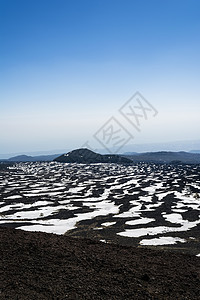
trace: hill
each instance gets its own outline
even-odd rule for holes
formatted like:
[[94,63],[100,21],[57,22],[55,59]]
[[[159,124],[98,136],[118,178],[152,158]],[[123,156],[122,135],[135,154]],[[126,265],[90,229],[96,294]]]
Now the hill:
[[191,150],[190,153],[199,153],[200,155],[200,150]]
[[59,154],[55,154],[51,155],[48,155],[36,156],[20,155],[12,157],[8,159],[7,160],[7,161],[14,162],[29,162],[46,161],[51,161],[55,159],[57,157],[61,155]]
[[96,153],[90,150],[85,148],[80,148],[82,149],[77,149],[62,155],[58,154],[46,155],[35,156],[21,155],[15,156],[8,159],[0,160],[0,161],[5,163],[12,162],[28,162],[49,161],[53,161],[71,163],[123,163],[127,164],[140,162],[157,163],[175,163],[196,164],[200,164],[200,153],[192,152],[183,152],[185,151],[175,152],[165,151],[140,153],[130,152],[122,154],[116,155],[118,154],[102,154]]
[[80,148],[82,149],[77,149],[70,152],[66,154],[64,154],[55,159],[54,160],[54,161],[68,163],[132,163],[131,159],[118,155],[112,155],[106,154],[108,155],[104,155],[97,153],[96,153],[86,148]]
[[200,162],[200,154],[195,153],[191,153],[180,151],[182,152],[175,152],[161,151],[159,152],[150,152],[135,154],[134,152],[133,154],[125,155],[125,157],[130,159],[134,162],[144,162],[165,163],[182,163],[195,164],[199,164]]

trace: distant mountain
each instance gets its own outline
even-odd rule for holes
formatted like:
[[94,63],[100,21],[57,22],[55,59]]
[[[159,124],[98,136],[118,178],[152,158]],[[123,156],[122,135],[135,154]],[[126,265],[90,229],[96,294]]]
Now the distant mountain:
[[30,151],[10,153],[4,153],[0,154],[0,161],[14,157],[24,155],[34,157],[45,157],[51,155],[57,155],[58,152],[58,156],[64,153],[66,153],[74,149],[69,148],[71,149],[57,149],[53,150],[39,151]]
[[52,161],[72,163],[127,163],[140,162],[169,163],[181,163],[196,164],[200,164],[200,151],[196,150],[189,152],[180,151],[180,152],[163,151],[155,152],[146,152],[142,153],[130,152],[124,153],[123,155],[111,154],[102,154],[96,153],[86,148],[80,148],[82,149],[77,149],[62,155],[58,154],[48,155],[34,156],[24,155],[20,155],[12,157],[6,160],[0,160],[5,163],[18,162],[27,162],[48,161]]
[[26,162],[29,161],[27,162],[34,161],[33,158],[33,157],[25,155],[20,155],[18,156],[12,157],[8,159],[8,161],[17,162]]
[[46,161],[52,161],[57,157],[61,155],[59,154],[53,154],[55,155],[50,155],[36,156],[20,155],[12,157],[8,159],[7,160],[7,161],[14,162],[29,162]]
[[134,162],[146,162],[165,163],[178,163],[199,164],[200,162],[200,154],[195,153],[191,153],[180,151],[182,152],[175,152],[161,151],[159,152],[151,152],[141,153],[130,155],[125,155],[125,157],[130,159]]
[[200,150],[192,150],[188,152],[192,153],[196,153],[200,154]]
[[126,156],[127,155],[138,155],[140,153],[136,152],[126,152],[122,154]]
[[[124,154],[127,155],[131,153],[157,152],[160,151],[169,151],[173,152],[182,151],[194,153],[200,153],[200,150],[192,150],[195,149],[200,149],[200,140],[188,140],[186,141],[176,141],[157,143],[136,144],[136,143],[132,144],[128,144],[124,146],[121,150],[120,154]],[[68,149],[57,149],[37,151],[32,151],[9,153],[0,154],[0,161],[14,157],[18,156],[25,155],[33,157],[37,157],[36,159],[38,159],[38,157],[43,157],[51,155],[53,155],[56,153],[69,153],[67,152],[74,150],[70,147],[66,148]],[[106,149],[104,148],[97,148],[94,146],[95,147],[95,151],[100,154],[106,154],[108,153]],[[110,153],[113,154],[119,154],[119,153],[118,149],[114,147],[115,148],[110,148]]]
[[[176,141],[155,143],[137,144],[128,144],[123,147],[123,153],[126,152],[135,152],[139,153],[150,152],[167,151],[176,152],[181,151],[190,152],[190,150],[196,149],[200,149],[200,140],[189,140],[187,141]],[[115,153],[114,149],[111,149],[111,153]]]
[[77,149],[70,152],[62,155],[57,158],[54,159],[54,161],[68,163],[115,163],[132,163],[132,160],[128,158],[122,156],[116,155],[104,155],[97,153],[94,152],[86,148],[80,148],[82,149]]

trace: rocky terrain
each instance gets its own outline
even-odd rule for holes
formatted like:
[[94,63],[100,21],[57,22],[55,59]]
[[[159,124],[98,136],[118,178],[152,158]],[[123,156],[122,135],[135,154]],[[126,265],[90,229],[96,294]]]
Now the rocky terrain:
[[200,299],[200,259],[194,256],[180,254],[168,252],[107,244],[86,239],[76,239],[60,235],[56,235],[37,232],[28,232],[0,227],[0,232],[0,299],[24,300],[75,299],[109,299],[147,299],[172,300],[176,299],[187,300],[191,300]]
[[200,299],[200,169],[200,165],[137,163],[132,165],[107,163],[86,164],[76,163],[39,162],[2,164],[0,170],[0,283],[0,299],[110,299]]

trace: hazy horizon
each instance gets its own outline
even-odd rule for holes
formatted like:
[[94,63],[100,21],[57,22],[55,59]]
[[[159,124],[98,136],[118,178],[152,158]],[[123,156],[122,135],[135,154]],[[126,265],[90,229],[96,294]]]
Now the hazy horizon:
[[[117,152],[118,154],[122,154],[128,152],[136,152],[140,153],[145,152],[171,151],[178,152],[183,151],[187,152],[194,151],[200,151],[200,140],[194,140],[192,141],[172,141],[164,143],[156,143],[138,144],[134,144],[126,145],[120,150],[122,151]],[[16,156],[21,155],[40,156],[44,155],[63,154],[76,149],[78,148],[67,147],[69,148],[61,149],[50,149],[46,150],[30,151],[26,151],[7,153],[0,153],[0,159],[5,159]],[[105,148],[96,148],[94,149],[90,149],[98,153],[107,154],[105,153],[112,153],[112,149],[111,148],[111,152],[107,152]],[[116,153],[116,152],[113,151],[113,153]]]
[[[199,38],[200,24],[199,14],[200,2],[196,0],[170,0],[165,3],[157,0],[131,1],[110,0],[106,1],[79,0],[71,1],[58,0],[10,1],[0,0],[0,32],[1,36],[0,59],[0,79],[1,83],[0,94],[1,103],[0,116],[0,154],[45,151],[56,149],[68,149],[81,148],[87,141],[92,148],[102,149],[104,144],[99,132],[109,120],[124,128],[124,141],[119,148],[121,152],[125,152],[126,144],[139,145],[160,143],[164,144],[170,141],[199,141],[199,133],[200,89],[199,85],[200,53],[200,42]],[[141,124],[140,131],[126,118],[120,110],[137,91],[142,95],[153,108],[149,116],[142,115],[138,117]]]

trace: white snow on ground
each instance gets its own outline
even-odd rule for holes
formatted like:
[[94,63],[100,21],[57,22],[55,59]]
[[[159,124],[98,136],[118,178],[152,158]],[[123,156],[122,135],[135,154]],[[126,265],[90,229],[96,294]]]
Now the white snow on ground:
[[[155,210],[164,203],[166,196],[170,194],[175,195],[175,200],[171,206],[172,213],[170,214],[165,211],[160,212],[166,221],[171,223],[173,227],[161,226],[144,228],[130,229],[117,233],[122,236],[139,237],[147,234],[152,235],[156,235],[160,233],[186,231],[200,224],[200,220],[194,222],[190,222],[182,219],[181,213],[188,211],[189,208],[200,210],[200,199],[195,199],[194,193],[190,193],[190,187],[180,188],[180,174],[176,172],[176,167],[158,166],[153,166],[154,170],[152,173],[152,167],[147,164],[142,164],[139,166],[127,166],[112,164],[96,164],[92,165],[72,164],[46,163],[21,163],[12,168],[12,173],[8,174],[6,179],[0,175],[0,188],[2,192],[0,203],[0,223],[18,223],[29,222],[34,225],[20,227],[21,229],[51,232],[61,234],[71,229],[75,229],[79,221],[91,219],[102,216],[110,215],[114,221],[105,222],[100,225],[105,227],[115,225],[116,218],[125,220],[125,226],[137,226],[147,224],[156,220],[152,217],[148,218],[144,217]],[[74,212],[74,216],[70,218],[61,220],[51,219],[52,214],[59,212],[60,208],[69,211]],[[80,202],[83,206],[93,210],[87,213],[76,213],[76,209],[81,209],[81,205],[75,206],[76,201]],[[124,201],[128,197],[129,206],[127,206],[127,211],[118,212]],[[196,180],[195,184],[190,184],[190,186],[200,190],[200,182]],[[158,199],[157,203],[151,202],[154,194]],[[31,203],[27,204],[26,199],[20,195],[30,198]],[[166,183],[172,178],[173,185]],[[56,206],[50,206],[55,199]],[[167,240],[159,238],[160,243]],[[48,216],[48,221],[42,219]],[[98,194],[98,189],[102,191]],[[13,209],[16,213],[11,213]],[[189,177],[193,178],[194,174]]]
[[85,189],[85,187],[73,187],[69,189],[68,192],[72,193],[76,193],[75,194]]
[[54,196],[62,194],[62,192],[56,192],[52,191],[50,192],[36,193],[24,193],[23,195],[26,197],[31,197],[46,196]]
[[180,199],[181,201],[177,203],[177,207],[181,207],[182,204],[182,207],[186,207],[185,206],[189,207],[193,209],[199,209],[200,207],[200,199],[195,199],[194,195],[185,195],[182,193],[176,191],[175,194],[176,198]]
[[142,204],[138,204],[138,205],[130,209],[129,210],[129,211],[124,212],[113,216],[113,217],[122,218],[138,217],[142,216],[141,215],[140,209],[141,209]]
[[172,193],[170,192],[162,192],[164,193],[159,193],[155,195],[157,196],[159,201],[161,200],[168,195]]
[[183,218],[182,218],[181,214],[175,213],[171,213],[173,214],[166,214],[164,217],[166,220],[172,223],[180,224],[184,224]]
[[106,223],[102,223],[101,225],[107,227],[111,226],[116,224],[116,222],[104,222]]
[[11,195],[13,196],[9,196],[3,199],[9,200],[7,199],[19,199],[23,197],[20,195]]
[[182,209],[172,209],[172,211],[176,213],[177,211],[177,213],[186,212],[188,210]]
[[[185,231],[189,230],[194,227],[198,224],[200,224],[200,221],[191,222],[183,220],[182,222],[182,226],[180,227],[170,227],[162,226],[145,228],[135,229],[128,229],[123,232],[116,233],[119,234],[117,235],[128,237],[138,237],[146,235],[152,235],[163,234],[169,232],[178,232]],[[165,218],[165,215],[164,216]]]
[[200,219],[196,221],[191,222],[187,220],[183,220],[181,215],[179,214],[166,214],[162,216],[168,221],[172,223],[174,223],[182,225],[180,228],[177,228],[177,231],[185,231],[189,230],[199,224],[200,224]]
[[[24,204],[16,203],[15,204],[7,205],[3,207],[0,208],[0,213],[9,211],[13,209],[20,208],[24,206]],[[5,215],[4,217],[6,217]]]
[[37,201],[32,204],[30,204],[30,207],[43,206],[45,206],[51,203],[50,201]]
[[123,232],[116,233],[118,234],[118,235],[126,237],[139,237],[147,235],[154,235],[161,234],[169,232],[173,232],[175,228],[171,227],[161,226],[156,227],[143,228],[135,229],[128,229]]
[[[15,203],[11,204],[12,205],[7,205],[1,208],[0,209],[0,213],[3,212],[9,211],[16,210],[28,209],[32,207],[38,207],[38,210],[40,206],[46,206],[52,202],[48,201],[37,201],[32,204]],[[14,214],[8,214],[10,215],[5,215],[4,218],[13,218]]]
[[49,233],[59,234],[63,234],[67,231],[73,228],[74,228],[75,223],[72,219],[67,222],[67,220],[53,219],[47,222],[42,221],[41,224],[35,225],[22,226],[17,229],[20,229],[28,231],[39,231]]
[[138,200],[141,201],[147,202],[151,202],[152,200],[152,196],[140,196]]
[[53,213],[58,212],[58,210],[63,209],[65,209],[65,206],[59,206],[55,207],[49,206],[45,206],[38,209],[39,210],[27,211],[23,211],[17,212],[12,215],[12,219],[19,219],[17,218],[24,219],[37,219],[46,217],[52,214]]
[[[103,216],[107,215],[111,213],[118,213],[119,210],[117,206],[115,206],[112,202],[108,201],[103,201],[95,203],[94,203],[96,211],[95,209],[93,212],[79,214],[75,214],[75,217],[64,220],[59,220],[59,222],[57,222],[58,220],[53,219],[48,221],[48,223],[45,222],[41,220],[39,225],[35,225],[23,226],[19,228],[22,229],[27,230],[27,228],[31,228],[30,231],[41,231],[62,234],[69,230],[75,229],[76,227],[76,223],[80,221],[85,220],[91,219],[97,216]],[[33,219],[41,217],[38,213],[38,211],[36,211],[34,216],[31,211],[29,218]],[[42,211],[45,217],[48,213],[44,210],[45,211]],[[25,217],[23,214],[22,218],[28,217],[26,213]],[[44,226],[46,224],[50,224],[52,225]],[[41,229],[44,227],[44,230]],[[52,212],[54,211],[49,211]],[[41,213],[41,209],[40,212]]]
[[155,219],[151,218],[140,218],[140,219],[128,221],[124,224],[130,225],[134,225],[145,224],[155,221]]
[[148,239],[144,239],[141,241],[140,242],[141,245],[149,245],[156,246],[160,245],[175,244],[178,242],[185,243],[186,241],[187,240],[176,237],[159,237],[161,238]]
[[145,191],[149,192],[150,195],[154,194],[156,190],[161,189],[163,187],[163,183],[159,182],[160,183],[157,183],[148,187],[142,189]]
[[97,227],[93,228],[93,230],[102,230],[104,228],[102,227]]
[[126,182],[122,184],[116,184],[116,181],[114,185],[113,184],[112,182],[111,184],[111,190],[114,189],[118,189],[130,187],[132,185],[138,186],[138,180],[134,179],[131,179]]

